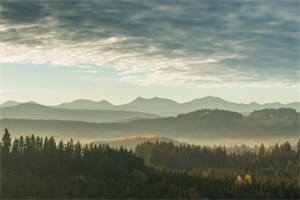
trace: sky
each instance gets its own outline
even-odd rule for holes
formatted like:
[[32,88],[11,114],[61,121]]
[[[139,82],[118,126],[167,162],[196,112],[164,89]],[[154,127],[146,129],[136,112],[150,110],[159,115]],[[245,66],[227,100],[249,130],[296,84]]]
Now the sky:
[[279,0],[275,1],[247,1],[165,0],[156,1],[152,0],[126,1],[112,0],[60,0],[1,0],[0,7],[0,103],[7,100],[26,101],[32,100],[45,104],[55,104],[76,99],[107,100],[115,104],[127,103],[138,96],[149,98],[156,96],[173,99],[180,102],[207,96],[217,96],[231,101],[248,103],[254,101],[261,103],[272,102],[287,102],[300,101],[300,68],[300,37],[299,33],[300,21],[299,11],[300,1]]

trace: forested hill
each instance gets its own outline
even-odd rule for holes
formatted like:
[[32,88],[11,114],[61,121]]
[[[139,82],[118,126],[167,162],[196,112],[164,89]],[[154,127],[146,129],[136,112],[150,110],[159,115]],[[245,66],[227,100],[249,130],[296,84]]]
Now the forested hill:
[[257,110],[251,113],[250,112],[249,118],[260,119],[262,120],[267,119],[299,119],[299,113],[294,110],[295,109],[280,108],[278,109],[271,109]]
[[207,137],[215,136],[216,137],[224,136],[228,137],[244,137],[267,136],[286,136],[291,135],[297,136],[299,133],[299,113],[292,109],[286,108],[281,108],[279,109],[270,109],[255,111],[248,116],[243,116],[239,113],[221,110],[212,110],[206,109],[193,112],[186,114],[182,114],[174,117],[146,120],[140,120],[130,123],[131,126],[138,127],[143,127],[144,129],[167,134],[171,134],[174,136]]
[[9,128],[17,134],[29,134],[38,133],[42,135],[53,135],[57,137],[72,137],[76,138],[96,140],[104,138],[122,137],[132,135],[137,135],[154,134],[163,136],[185,138],[183,137],[198,138],[220,138],[224,137],[241,138],[270,137],[299,137],[299,113],[292,109],[285,108],[277,109],[255,111],[248,116],[243,116],[239,113],[221,110],[213,110],[205,109],[186,114],[182,114],[174,117],[151,119],[145,119],[127,122],[111,123],[91,123],[75,121],[41,120],[9,119],[1,119],[0,128]]
[[300,141],[298,141],[297,148],[293,150],[288,142],[275,147],[272,151],[267,152],[262,144],[258,152],[228,153],[225,147],[210,148],[198,146],[176,146],[171,143],[145,143],[138,146],[134,152],[122,148],[118,149],[113,149],[106,145],[83,145],[79,142],[69,141],[65,143],[61,141],[57,144],[54,137],[22,136],[12,140],[7,128],[0,143],[1,199],[144,199],[247,199],[299,199],[299,171]]

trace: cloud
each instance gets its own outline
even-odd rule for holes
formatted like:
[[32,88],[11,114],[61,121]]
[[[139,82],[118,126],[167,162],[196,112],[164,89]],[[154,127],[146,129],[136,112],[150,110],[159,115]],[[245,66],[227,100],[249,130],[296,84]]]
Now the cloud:
[[99,71],[93,70],[87,70],[82,72],[89,74],[94,74],[98,72]]
[[0,63],[46,63],[70,66],[112,67],[119,72],[120,81],[143,85],[181,85],[205,87],[268,86],[266,85],[291,86],[299,85],[299,17],[298,12],[300,3],[296,1],[177,1],[170,0],[154,1],[119,1],[97,0],[85,1],[74,0],[60,1],[2,0],[0,4]]

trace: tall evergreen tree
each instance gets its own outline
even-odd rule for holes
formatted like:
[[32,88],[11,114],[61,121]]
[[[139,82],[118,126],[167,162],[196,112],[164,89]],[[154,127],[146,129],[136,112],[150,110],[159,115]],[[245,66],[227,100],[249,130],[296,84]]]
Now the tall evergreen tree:
[[4,155],[9,153],[10,152],[11,144],[11,139],[10,134],[7,128],[5,128],[5,132],[2,138],[2,152]]

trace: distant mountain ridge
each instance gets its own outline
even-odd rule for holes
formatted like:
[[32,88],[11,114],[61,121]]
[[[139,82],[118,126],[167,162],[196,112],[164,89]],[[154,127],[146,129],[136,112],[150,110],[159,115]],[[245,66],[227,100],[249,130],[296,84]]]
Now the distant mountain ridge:
[[63,103],[52,107],[59,108],[76,109],[88,109],[92,110],[99,109],[113,109],[114,105],[109,102],[105,100],[98,101],[94,101],[83,99],[79,99],[81,100],[75,100],[71,102],[67,103]]
[[[108,110],[131,111],[149,113],[155,114],[163,116],[176,116],[177,114],[186,113],[201,109],[221,109],[243,113],[249,113],[258,110],[269,108],[276,108],[285,107],[292,108],[300,112],[300,102],[295,102],[284,104],[277,102],[261,104],[254,102],[248,104],[231,102],[218,97],[207,96],[207,97],[195,99],[187,102],[179,103],[173,100],[165,98],[156,97],[150,98],[146,98],[138,97],[132,101],[126,104],[119,105],[115,105],[105,100],[99,101],[94,101],[85,99],[75,100],[71,102],[68,102],[57,105],[50,107],[59,108],[63,108],[81,110]],[[8,101],[0,105],[0,107],[4,107],[13,106],[20,104],[19,102]]]
[[33,104],[39,104],[37,102],[33,101],[23,102],[25,103],[9,100],[7,101],[2,104],[0,104],[0,108],[3,107],[8,107],[17,106],[17,105],[26,103]]
[[[107,110],[130,111],[141,112],[146,113],[150,113],[163,116],[176,116],[177,114],[186,113],[201,109],[220,109],[238,112],[243,113],[249,113],[258,110],[269,108],[276,108],[286,107],[295,109],[296,111],[300,111],[300,102],[295,102],[284,104],[277,102],[261,104],[254,102],[248,104],[242,103],[236,103],[228,101],[218,97],[207,96],[202,98],[196,99],[183,103],[179,103],[173,100],[165,98],[156,97],[150,98],[146,98],[138,97],[132,101],[126,104],[119,105],[115,105],[105,100],[98,101],[94,101],[86,99],[81,99],[68,102],[57,105],[50,107],[57,108],[63,108],[77,110]],[[21,104],[20,102],[12,101],[8,101],[0,105],[0,107],[10,107],[15,106]]]
[[265,137],[299,137],[300,117],[300,113],[291,108],[282,108],[278,109],[267,109],[255,111],[251,113],[247,116],[243,116],[241,113],[229,111],[204,109],[185,114],[181,114],[176,117],[169,117],[149,119],[143,119],[126,122],[102,123],[96,123],[77,121],[47,120],[17,119],[0,119],[0,129],[7,128],[16,134],[38,134],[43,136],[50,135],[57,137],[67,137],[78,138],[93,141],[109,138],[124,137],[140,135],[157,135],[169,137],[176,139],[181,138],[203,139],[208,138],[244,138],[249,139]]
[[208,96],[208,97],[201,98],[182,103],[179,103],[173,100],[165,98],[156,97],[150,98],[146,98],[138,97],[132,101],[126,104],[120,105],[114,105],[110,103],[105,105],[101,105],[104,103],[97,102],[93,102],[95,103],[93,107],[79,107],[75,104],[71,102],[58,105],[56,107],[66,107],[74,109],[102,109],[123,110],[143,112],[150,113],[158,114],[164,116],[174,116],[178,114],[191,112],[196,110],[203,109],[221,109],[233,111],[242,113],[246,112],[249,113],[253,111],[262,109],[271,108],[289,107],[294,109],[300,112],[300,102],[295,102],[284,104],[278,102],[261,104],[254,102],[248,104],[231,102],[217,97]]
[[59,120],[67,120],[93,122],[114,122],[128,120],[132,119],[149,118],[153,118],[158,117],[157,115],[146,113],[131,111],[107,110],[80,110],[76,109],[56,108],[46,106],[34,103],[23,103],[15,106],[4,107],[0,108],[0,118],[30,119]]
[[15,106],[21,103],[14,101],[10,100],[8,101],[7,101],[0,105],[0,107],[8,107]]

